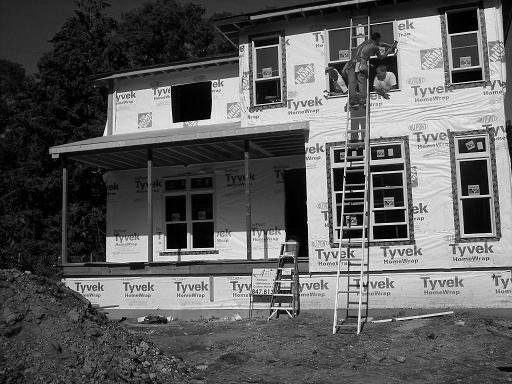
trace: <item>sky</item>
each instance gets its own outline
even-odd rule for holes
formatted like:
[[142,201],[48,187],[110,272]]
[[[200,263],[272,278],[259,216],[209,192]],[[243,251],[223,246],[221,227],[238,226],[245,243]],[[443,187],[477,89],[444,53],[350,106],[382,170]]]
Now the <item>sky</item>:
[[[7,59],[22,64],[29,73],[33,73],[37,69],[36,65],[41,55],[50,49],[49,41],[60,28],[67,18],[71,16],[76,7],[74,0],[0,0],[0,58]],[[216,12],[225,11],[235,14],[250,12],[272,7],[281,7],[310,2],[314,0],[193,0],[192,2],[203,5],[206,9],[208,14],[212,14]],[[111,6],[109,10],[110,15],[119,18],[122,13],[137,7],[144,3],[153,0],[111,0]]]

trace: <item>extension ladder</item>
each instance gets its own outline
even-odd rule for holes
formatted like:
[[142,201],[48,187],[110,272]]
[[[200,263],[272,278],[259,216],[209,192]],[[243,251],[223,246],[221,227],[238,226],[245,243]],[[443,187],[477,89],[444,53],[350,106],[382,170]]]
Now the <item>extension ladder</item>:
[[270,304],[270,315],[268,320],[274,317],[278,318],[280,313],[284,312],[293,318],[298,316],[300,311],[299,286],[299,280],[298,265],[297,261],[299,244],[296,242],[286,242],[282,243],[279,257],[277,261],[277,271]]
[[[344,150],[339,155],[344,164],[341,203],[334,202],[336,206],[335,216],[341,210],[339,219],[335,218],[339,228],[336,233],[339,239],[339,247],[337,267],[335,306],[333,320],[333,335],[341,328],[348,330],[355,329],[358,335],[361,331],[362,325],[366,320],[368,307],[368,253],[369,245],[368,241],[369,231],[369,181],[370,129],[369,76],[366,77],[367,85],[366,104],[357,109],[350,106],[351,95],[349,90],[347,105],[347,121]],[[351,57],[357,46],[370,36],[370,20],[369,15],[363,24],[350,21],[350,53]],[[346,305],[340,307],[341,295],[346,295]],[[345,311],[344,319],[337,319],[341,310]],[[342,275],[343,262],[346,261],[346,269]],[[346,285],[341,283],[342,277],[347,279]],[[360,253],[350,256],[360,248]],[[341,258],[344,250],[347,258]]]

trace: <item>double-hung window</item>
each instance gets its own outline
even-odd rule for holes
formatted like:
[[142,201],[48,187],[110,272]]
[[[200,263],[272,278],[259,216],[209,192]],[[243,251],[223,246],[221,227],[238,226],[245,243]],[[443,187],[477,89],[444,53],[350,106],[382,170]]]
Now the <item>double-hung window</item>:
[[165,181],[165,214],[166,250],[183,250],[210,249],[214,248],[214,194],[213,177],[209,176],[202,176],[200,177],[186,177],[169,179]]
[[[348,87],[348,80],[342,71],[345,65],[357,51],[357,46],[363,42],[368,32],[366,27],[357,25],[353,27],[353,36],[361,36],[353,40],[352,45],[352,55],[350,52],[350,27],[332,29],[326,31],[326,36],[327,44],[325,44],[327,61],[327,67],[334,69],[339,74],[342,76],[342,80]],[[396,88],[399,88],[398,57],[396,53],[392,53],[385,58],[380,59],[376,56],[370,57],[370,64],[369,77],[370,91],[373,91],[373,86],[376,73],[376,68],[380,65],[386,66],[387,72],[392,72],[395,76],[397,80],[397,84]],[[370,33],[377,32],[381,34],[381,41],[388,44],[392,44],[396,38],[396,29],[395,22],[392,21],[388,22],[370,24]],[[337,77],[327,73],[326,76],[326,88],[331,96],[338,95],[343,93],[340,87],[340,80],[333,80]],[[381,47],[381,52],[384,53],[385,49]]]
[[488,135],[465,135],[454,138],[454,143],[456,170],[457,196],[459,229],[461,238],[480,237],[490,237],[496,235],[496,224],[492,180],[491,155]]
[[[404,141],[390,142],[381,143],[372,143],[370,153],[370,213],[370,228],[369,239],[374,242],[399,241],[407,241],[411,239],[410,226],[411,221],[409,205],[410,194],[408,193],[406,151]],[[342,221],[342,206],[344,162],[344,147],[334,147],[330,148],[331,170],[331,199],[333,231],[332,235],[333,241],[338,241],[341,229],[345,238],[360,238],[362,234],[363,216],[363,203],[361,199],[364,195],[364,177],[361,172],[347,173],[346,178],[347,185],[350,185],[351,192],[346,192],[345,198],[346,202]],[[362,156],[362,149],[352,150],[349,156]]]
[[282,49],[282,38],[281,34],[261,37],[251,39],[252,55],[252,72],[253,106],[281,103],[283,100],[283,75],[282,58],[283,54]]
[[467,9],[450,10],[445,13],[445,18],[447,29],[447,41],[450,82],[453,84],[480,81],[484,80],[483,53],[479,12],[479,8],[465,8]]

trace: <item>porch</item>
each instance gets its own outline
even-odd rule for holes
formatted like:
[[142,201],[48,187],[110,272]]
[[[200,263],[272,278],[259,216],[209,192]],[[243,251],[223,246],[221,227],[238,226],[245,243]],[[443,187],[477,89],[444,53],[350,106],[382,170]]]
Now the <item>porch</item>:
[[[268,259],[268,254],[262,259],[254,259],[252,237],[254,209],[253,194],[250,182],[243,183],[246,246],[244,259],[232,260],[183,260],[179,257],[174,261],[155,260],[153,247],[154,225],[155,210],[154,205],[153,188],[148,187],[145,191],[146,212],[147,256],[145,261],[72,263],[68,254],[68,168],[73,161],[80,162],[109,171],[123,171],[136,170],[145,172],[145,186],[152,186],[155,180],[155,167],[191,167],[203,164],[243,161],[244,179],[250,180],[254,161],[264,159],[280,158],[299,155],[304,156],[304,144],[308,137],[308,122],[249,127],[243,127],[238,123],[199,126],[177,129],[158,130],[105,136],[57,146],[50,149],[50,153],[54,159],[60,159],[62,166],[62,240],[61,264],[64,276],[120,276],[161,275],[192,276],[217,274],[250,274],[254,267],[274,266],[274,261]],[[308,268],[307,258],[300,261],[301,272],[306,272]],[[307,247],[307,237],[303,246]]]

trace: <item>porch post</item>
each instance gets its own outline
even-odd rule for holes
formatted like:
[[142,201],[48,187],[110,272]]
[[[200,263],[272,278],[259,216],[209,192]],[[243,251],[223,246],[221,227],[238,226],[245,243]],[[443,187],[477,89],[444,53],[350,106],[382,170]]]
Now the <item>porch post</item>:
[[147,154],[147,210],[147,221],[148,229],[147,227],[148,239],[148,262],[153,262],[153,220],[152,197],[152,149],[148,147]]
[[246,243],[247,253],[247,260],[252,260],[252,234],[251,227],[252,229],[251,206],[251,201],[250,178],[250,169],[249,164],[250,156],[249,152],[250,148],[250,143],[247,139],[244,142],[244,154],[245,176],[245,186],[246,208],[246,237],[247,245]]
[[62,265],[68,262],[67,245],[67,218],[68,214],[67,209],[68,192],[67,188],[68,180],[67,165],[66,160],[63,156],[61,159],[62,169],[62,205],[61,216],[62,214],[61,223],[62,229],[61,238],[61,263]]

